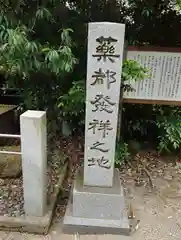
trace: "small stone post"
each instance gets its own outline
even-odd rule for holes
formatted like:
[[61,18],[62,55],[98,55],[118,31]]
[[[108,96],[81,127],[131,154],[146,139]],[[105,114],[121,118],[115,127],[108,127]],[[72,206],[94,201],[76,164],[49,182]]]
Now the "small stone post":
[[26,216],[35,216],[39,217],[45,215],[47,196],[47,181],[46,177],[47,161],[47,141],[46,118],[46,112],[42,111],[34,111],[28,110],[20,116],[21,141],[22,161],[23,177],[24,199],[24,207]]

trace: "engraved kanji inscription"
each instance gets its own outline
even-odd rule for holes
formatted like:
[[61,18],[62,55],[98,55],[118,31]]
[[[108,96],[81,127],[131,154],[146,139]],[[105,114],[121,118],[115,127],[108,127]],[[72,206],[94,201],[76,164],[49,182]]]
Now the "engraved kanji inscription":
[[110,107],[114,107],[113,106],[117,104],[113,102],[112,102],[109,96],[103,96],[103,94],[98,94],[96,95],[94,100],[90,101],[91,104],[95,106],[95,107],[92,111],[92,112],[103,111],[107,112],[108,113],[113,113],[113,109]]
[[110,89],[111,84],[116,82],[116,77],[115,79],[116,73],[116,72],[110,70],[106,70],[106,72],[103,72],[101,68],[100,67],[98,71],[94,71],[94,75],[93,73],[92,78],[94,78],[94,80],[91,84],[92,86],[97,85],[99,85],[100,83],[100,85],[105,83],[107,85],[107,89]]
[[95,119],[94,118],[92,122],[89,122],[89,126],[88,130],[92,130],[91,129],[93,130],[93,134],[97,133],[96,132],[96,129],[99,125],[99,121]]
[[88,161],[88,165],[89,167],[98,165],[99,167],[109,169],[111,168],[111,165],[108,159],[107,159],[103,156],[104,157],[96,158],[89,158]]
[[115,47],[114,45],[118,40],[111,37],[109,37],[107,38],[102,36],[98,38],[97,37],[96,41],[99,44],[96,49],[96,54],[94,54],[91,56],[98,58],[96,59],[101,62],[102,58],[105,63],[108,58],[113,64],[115,62],[115,58],[120,58],[120,55],[115,53]]
[[93,145],[89,148],[92,150],[97,150],[104,153],[106,153],[110,150],[108,148],[104,148],[105,143],[97,141],[98,142],[93,143]]
[[108,132],[113,130],[113,128],[111,126],[111,122],[108,120],[104,121],[100,120],[102,121],[99,121],[95,119],[91,122],[89,122],[89,126],[88,130],[92,130],[94,135],[96,132],[96,130],[101,131],[102,131],[102,137],[104,138],[110,133]]

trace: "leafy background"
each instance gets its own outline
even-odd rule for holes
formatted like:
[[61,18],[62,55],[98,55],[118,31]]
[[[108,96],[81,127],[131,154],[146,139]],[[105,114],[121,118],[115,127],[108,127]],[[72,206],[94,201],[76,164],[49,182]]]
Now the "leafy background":
[[[47,110],[51,129],[56,129],[56,132],[60,132],[62,119],[66,120],[74,131],[78,131],[83,132],[84,126],[85,89],[86,73],[87,23],[91,21],[109,21],[126,23],[126,39],[129,45],[144,45],[172,47],[181,47],[181,21],[180,8],[181,4],[180,0],[175,1],[167,0],[129,0],[125,1],[111,0],[79,0],[75,1],[71,0],[64,1],[52,0],[16,0],[12,1],[8,0],[0,0],[0,62],[1,84],[18,89],[18,93],[21,97],[19,102],[22,109],[42,109]],[[122,107],[123,111],[122,118],[121,142],[119,148],[121,154],[125,152],[125,156],[129,155],[127,145],[131,140],[143,145],[147,143],[160,151],[174,151],[179,150],[181,141],[181,135],[180,131],[181,125],[181,112],[180,107],[172,106],[163,106],[124,104]],[[122,81],[122,89],[133,90],[124,83],[126,79],[141,81],[148,72],[135,62],[125,61],[123,66]]]

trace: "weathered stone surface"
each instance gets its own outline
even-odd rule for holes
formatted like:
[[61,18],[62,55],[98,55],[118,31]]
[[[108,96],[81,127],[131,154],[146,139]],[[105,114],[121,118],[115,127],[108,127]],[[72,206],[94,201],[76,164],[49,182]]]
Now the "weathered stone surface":
[[83,233],[103,233],[122,234],[126,234],[126,235],[130,233],[130,225],[126,211],[126,207],[124,199],[123,191],[121,185],[118,171],[115,171],[113,185],[111,188],[97,187],[88,187],[83,185],[83,177],[81,169],[77,174],[76,178],[74,182],[74,187],[70,196],[69,203],[65,214],[64,221],[64,231],[68,233],[69,232],[75,231]]
[[88,44],[87,71],[86,94],[86,109],[85,138],[84,171],[84,185],[92,186],[111,187],[113,183],[114,164],[115,156],[115,148],[117,129],[118,112],[120,92],[121,78],[122,65],[125,28],[124,24],[109,22],[95,22],[93,23],[89,23]]
[[[18,177],[16,176],[20,175],[22,169],[21,164],[21,156],[19,155],[12,155],[0,154],[0,178],[5,178]],[[3,150],[6,151],[20,152],[20,146],[7,146],[3,147],[0,147],[0,150],[3,151]]]
[[47,177],[46,173],[47,165],[47,139],[46,116],[46,111],[32,111],[28,110],[20,116],[21,140],[22,159],[23,177],[24,199],[24,208],[26,216],[35,216],[39,217],[43,216],[46,210],[47,194]]
[[51,222],[52,216],[52,211],[53,211],[56,200],[54,199],[53,203],[49,207],[49,209],[46,215],[42,217],[12,217],[0,216],[0,229],[2,230],[21,231],[36,233],[40,233],[42,234],[47,233],[49,227]]
[[113,186],[112,188],[99,187],[95,187],[83,186],[83,171],[81,168],[81,171],[77,174],[77,178],[75,179],[73,191],[73,215],[76,217],[81,217],[85,216],[89,218],[108,219],[115,219],[119,220],[122,213],[124,209],[124,204],[125,206],[124,199],[123,190],[120,183],[119,172],[115,171],[114,175]]
[[74,233],[78,232],[82,234],[119,234],[130,235],[131,231],[130,226],[128,220],[126,210],[119,220],[107,219],[99,219],[83,217],[74,217],[73,214],[73,209],[70,200],[68,206],[64,220],[63,231],[65,233]]

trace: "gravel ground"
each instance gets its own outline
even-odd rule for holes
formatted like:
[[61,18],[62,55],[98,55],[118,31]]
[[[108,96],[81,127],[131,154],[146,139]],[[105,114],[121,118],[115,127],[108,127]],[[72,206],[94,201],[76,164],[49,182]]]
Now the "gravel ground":
[[[143,189],[150,198],[150,194],[157,195],[158,201],[167,202],[167,205],[171,196],[172,200],[173,198],[181,198],[181,192],[180,188],[181,178],[181,162],[178,156],[160,156],[157,152],[153,151],[144,151],[136,155],[135,159],[132,159],[132,163],[128,165],[124,164],[120,170],[120,176],[124,189],[126,195],[129,203],[129,199],[132,200],[133,198],[132,192],[136,190],[137,191],[141,190],[141,191],[145,198],[145,193],[143,193]],[[75,170],[81,165],[83,165],[83,161],[80,161],[73,165],[72,170],[70,174],[68,179],[64,180],[63,187],[63,196],[60,196],[56,209],[56,217],[58,218],[64,216],[65,211],[70,193],[70,191],[75,174]],[[134,215],[134,213],[130,213]],[[171,184],[169,183],[174,182]]]
[[[22,175],[20,178],[14,179],[0,179],[0,215],[16,217],[16,216],[20,216],[24,215],[24,211],[23,206],[24,206],[23,191],[23,186]],[[60,162],[60,157],[53,157],[51,161],[48,162],[47,175],[48,182],[47,193],[47,201],[49,201],[50,197],[51,197],[58,180],[58,177],[62,164],[61,160]]]
[[[67,158],[70,163],[68,177],[63,185],[64,191],[63,197],[61,197],[60,204],[57,206],[56,213],[57,216],[61,215],[64,211],[67,201],[72,181],[72,177],[74,174],[77,168],[80,164],[80,158],[82,155],[82,145],[80,140],[76,138],[72,140],[62,138],[53,143],[54,150],[49,149],[48,153],[49,157],[47,172],[48,183],[47,190],[47,199],[48,203],[51,197],[58,180],[58,176],[62,166]],[[12,179],[0,179],[0,215],[16,217],[17,216],[24,216],[24,211],[23,186],[22,175],[20,178]]]
[[[179,159],[173,156],[160,156],[154,151],[150,152],[148,151],[139,154],[130,164],[124,165],[120,171],[120,175],[124,187],[128,202],[132,203],[132,209],[136,216],[141,221],[138,229],[132,237],[128,238],[121,237],[121,239],[140,240],[180,240],[181,238],[181,192],[181,167],[179,167],[180,163]],[[64,235],[62,232],[62,221],[66,207],[73,178],[75,171],[80,163],[80,162],[75,161],[80,158],[75,154],[75,149],[68,144],[64,143],[65,151],[69,150],[68,156],[74,163],[68,178],[63,182],[63,195],[60,195],[56,209],[56,214],[52,226],[48,235],[46,236],[41,236],[28,234],[14,233],[8,233],[0,232],[0,239],[16,239],[14,240],[27,239],[37,240],[48,239],[57,240],[61,238],[64,239],[76,239],[74,235]],[[102,235],[100,236],[91,235],[87,236],[79,236],[77,239],[101,239],[120,239],[120,236]],[[153,184],[153,189],[147,174],[148,172]],[[51,165],[50,169],[55,169]],[[61,150],[64,146],[60,146]],[[49,169],[48,176],[50,173]]]
[[[64,190],[63,196],[61,197],[56,209],[56,216],[61,216],[64,212],[67,202],[71,185],[73,180],[75,171],[80,164],[82,164],[81,160],[82,156],[82,144],[75,138],[73,141],[71,140],[60,139],[56,145],[56,150],[53,150],[49,159],[52,159],[48,163],[47,175],[48,179],[47,195],[49,200],[52,194],[57,183],[58,178],[57,178],[62,165],[65,158],[69,159],[70,164],[69,168],[70,170],[67,178],[63,185]],[[151,152],[147,151],[148,152],[141,152],[136,158],[132,160],[132,163],[127,165],[123,165],[122,169],[120,170],[123,183],[131,181],[134,182],[135,187],[144,186],[148,188],[152,191],[151,186],[154,182],[154,178],[159,176],[164,178],[166,180],[172,180],[173,176],[173,171],[170,170],[170,166],[173,170],[173,165],[179,160],[172,156],[168,157],[159,156],[156,152],[152,151]],[[23,198],[23,192],[22,177],[16,179],[0,179],[0,215],[11,216],[15,217],[16,216],[24,215],[24,211],[23,207],[24,203]],[[125,193],[128,191],[125,187]]]

